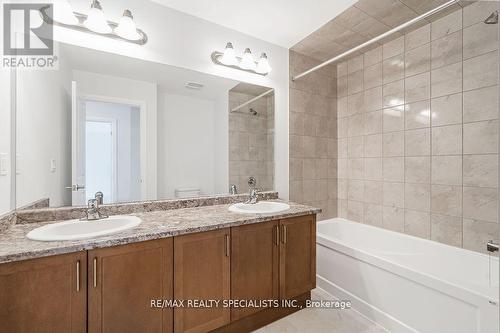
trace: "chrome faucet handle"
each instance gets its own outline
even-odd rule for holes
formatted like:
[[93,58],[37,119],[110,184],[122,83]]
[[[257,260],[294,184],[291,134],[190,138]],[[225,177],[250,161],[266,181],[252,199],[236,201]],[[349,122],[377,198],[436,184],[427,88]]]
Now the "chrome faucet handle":
[[97,201],[98,205],[102,205],[103,204],[104,196],[103,192],[99,191],[95,193],[95,198]]
[[238,194],[237,186],[234,184],[233,183],[230,187],[230,192],[229,190],[230,195],[234,195]]
[[499,250],[499,244],[495,242],[492,240],[491,240],[487,242],[487,251],[490,252],[498,252]]

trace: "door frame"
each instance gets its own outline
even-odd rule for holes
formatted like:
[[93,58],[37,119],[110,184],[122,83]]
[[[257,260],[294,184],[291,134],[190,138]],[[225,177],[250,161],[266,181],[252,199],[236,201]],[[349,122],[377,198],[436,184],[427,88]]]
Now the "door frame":
[[[147,168],[147,105],[146,101],[120,98],[109,96],[90,94],[82,93],[77,96],[78,105],[81,102],[90,101],[107,103],[120,104],[138,108],[139,109],[140,123],[140,181],[140,192],[141,200],[146,200],[148,179]],[[79,107],[76,113],[80,112]]]

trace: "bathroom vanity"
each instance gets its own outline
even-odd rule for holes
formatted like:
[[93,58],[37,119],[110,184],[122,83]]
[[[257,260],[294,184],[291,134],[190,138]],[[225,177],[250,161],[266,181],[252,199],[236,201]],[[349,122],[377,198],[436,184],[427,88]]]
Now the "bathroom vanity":
[[253,330],[299,309],[295,308],[209,307],[172,307],[163,300],[201,300],[205,301],[250,300],[308,299],[315,284],[315,243],[317,210],[311,207],[290,203],[290,210],[272,214],[236,214],[228,211],[228,205],[222,205],[135,213],[143,222],[136,228],[122,233],[89,240],[53,242],[39,242],[26,239],[25,233],[46,223],[15,224],[0,236],[0,287],[0,321],[7,332],[200,332],[241,332]]

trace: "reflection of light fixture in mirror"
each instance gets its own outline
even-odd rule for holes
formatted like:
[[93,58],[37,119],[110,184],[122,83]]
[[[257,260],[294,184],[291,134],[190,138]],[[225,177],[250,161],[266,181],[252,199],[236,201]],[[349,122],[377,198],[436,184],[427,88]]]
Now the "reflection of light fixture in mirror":
[[228,42],[224,52],[214,51],[211,56],[212,61],[216,64],[257,74],[263,75],[267,75],[271,71],[271,67],[268,60],[266,53],[262,53],[260,60],[257,62],[254,60],[251,52],[249,48],[246,48],[244,53],[242,57],[236,56],[232,43]]
[[74,14],[71,5],[65,0],[59,0],[54,2],[54,19],[58,21],[59,22],[70,25],[78,24],[79,22],[77,18]]
[[[107,21],[102,9],[100,2],[97,0],[92,0],[91,8],[88,15],[73,12],[71,6],[64,0],[56,0],[55,5],[46,5],[40,8],[41,17],[46,23],[71,29],[94,34],[128,42],[143,45],[148,41],[147,35],[142,30],[137,28],[130,10],[125,10],[119,24],[113,22]],[[52,6],[55,6],[52,16]]]
[[241,59],[239,67],[246,70],[255,70],[256,68],[256,64],[249,48],[246,48],[243,55],[242,59]]
[[117,28],[116,27],[114,31],[120,36],[126,39],[131,40],[137,40],[141,39],[141,35],[137,32],[137,30],[131,11],[127,9],[128,10],[125,10]]
[[93,0],[87,19],[84,22],[84,24],[88,29],[98,33],[105,34],[110,33],[112,30],[108,24],[106,20],[101,6],[99,0]]
[[269,64],[268,59],[266,53],[262,53],[261,57],[258,62],[256,70],[257,73],[264,74],[270,73],[272,69],[270,65]]
[[228,42],[225,49],[223,56],[220,58],[220,62],[225,65],[232,66],[236,65],[238,63],[233,46],[231,42]]

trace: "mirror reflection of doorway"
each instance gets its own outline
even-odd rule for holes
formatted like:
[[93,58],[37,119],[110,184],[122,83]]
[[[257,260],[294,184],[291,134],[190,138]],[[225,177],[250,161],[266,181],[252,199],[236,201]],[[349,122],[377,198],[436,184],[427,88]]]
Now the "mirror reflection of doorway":
[[85,116],[83,117],[85,130],[84,148],[80,145],[78,151],[78,160],[84,162],[82,166],[84,170],[85,188],[85,201],[94,198],[96,192],[101,191],[104,195],[104,203],[123,202],[141,200],[140,143],[140,111],[138,107],[119,103],[90,100],[81,100],[81,111]]

